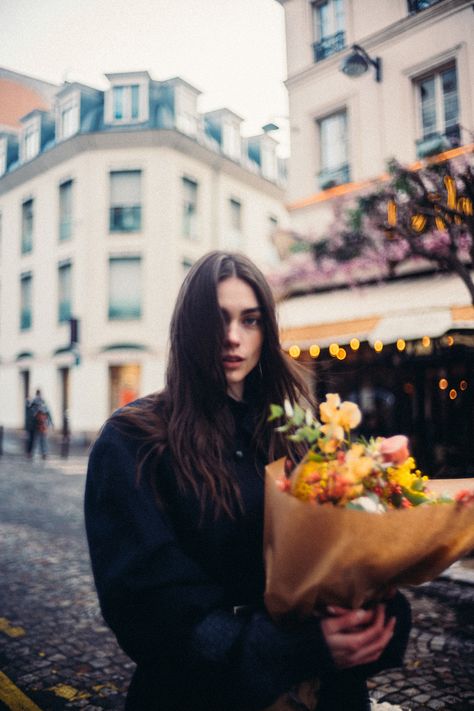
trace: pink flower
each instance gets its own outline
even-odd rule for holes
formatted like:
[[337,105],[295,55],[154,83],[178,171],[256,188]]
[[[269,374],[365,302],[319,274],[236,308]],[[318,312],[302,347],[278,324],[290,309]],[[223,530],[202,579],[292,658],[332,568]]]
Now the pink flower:
[[408,438],[403,435],[397,435],[383,439],[380,446],[380,451],[385,462],[390,462],[394,464],[401,464],[408,458],[409,454]]

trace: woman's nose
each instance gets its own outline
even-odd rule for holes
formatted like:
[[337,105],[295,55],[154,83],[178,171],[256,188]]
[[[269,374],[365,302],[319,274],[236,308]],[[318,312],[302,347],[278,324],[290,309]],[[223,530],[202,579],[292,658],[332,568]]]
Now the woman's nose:
[[234,345],[238,344],[240,341],[238,325],[237,323],[232,322],[227,325],[226,339],[227,343]]

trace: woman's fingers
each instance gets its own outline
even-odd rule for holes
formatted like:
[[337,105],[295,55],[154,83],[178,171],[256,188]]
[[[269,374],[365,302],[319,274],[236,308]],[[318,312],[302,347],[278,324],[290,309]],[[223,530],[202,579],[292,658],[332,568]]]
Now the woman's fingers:
[[380,604],[373,610],[367,610],[345,611],[333,617],[328,617],[322,620],[322,629],[336,665],[340,668],[346,668],[375,661],[380,655],[388,643],[393,633],[395,625],[395,618],[385,624],[385,606]]

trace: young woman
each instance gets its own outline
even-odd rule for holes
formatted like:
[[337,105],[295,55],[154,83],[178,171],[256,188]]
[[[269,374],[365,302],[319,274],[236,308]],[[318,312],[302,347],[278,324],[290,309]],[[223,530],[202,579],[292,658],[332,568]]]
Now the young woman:
[[125,707],[130,711],[256,711],[266,709],[315,708],[315,703],[297,700],[298,683],[315,678],[321,679],[318,709],[359,711],[368,708],[365,678],[380,669],[401,664],[409,629],[409,607],[400,594],[370,610],[330,610],[326,616],[277,624],[267,615],[263,602],[264,572],[262,553],[263,513],[263,477],[265,464],[288,451],[288,445],[267,421],[270,404],[310,397],[294,366],[280,349],[273,298],[265,279],[252,262],[242,255],[213,252],[200,259],[189,272],[180,291],[171,324],[170,351],[165,389],[123,408],[110,418],[95,444],[90,457],[85,502],[86,525],[95,580],[104,617],[124,650],[137,664]]

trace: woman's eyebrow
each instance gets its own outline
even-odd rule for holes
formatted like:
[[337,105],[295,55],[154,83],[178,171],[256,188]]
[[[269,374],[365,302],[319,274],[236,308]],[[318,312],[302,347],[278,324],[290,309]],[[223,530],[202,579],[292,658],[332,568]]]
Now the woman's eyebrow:
[[242,310],[241,314],[247,314],[255,312],[261,312],[262,310],[260,306],[256,306],[256,307],[249,308]]

